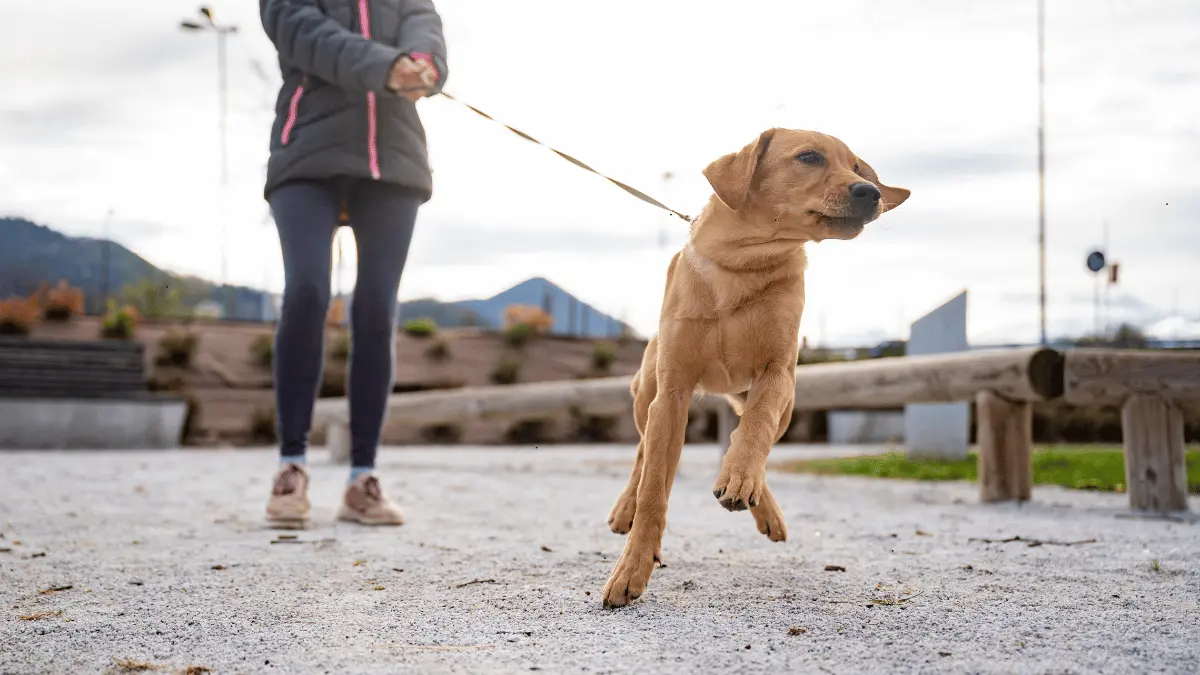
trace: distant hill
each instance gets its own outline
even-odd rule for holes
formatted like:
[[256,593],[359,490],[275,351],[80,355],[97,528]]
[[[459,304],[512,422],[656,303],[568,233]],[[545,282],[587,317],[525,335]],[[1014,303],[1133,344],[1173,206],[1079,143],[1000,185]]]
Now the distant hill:
[[[0,298],[33,293],[41,283],[55,284],[61,279],[84,290],[87,311],[96,312],[101,309],[106,287],[109,295],[117,297],[124,286],[147,279],[177,288],[181,293],[183,306],[190,308],[205,300],[226,303],[225,292],[220,285],[195,277],[174,274],[160,269],[118,243],[90,238],[69,236],[22,218],[2,217],[0,221]],[[233,318],[244,320],[272,320],[274,311],[268,295],[259,290],[233,285]],[[108,258],[107,286],[105,282],[105,254]]]
[[[43,283],[54,284],[61,279],[84,290],[88,312],[100,311],[105,287],[104,278],[106,247],[108,258],[108,293],[116,298],[126,285],[147,279],[181,290],[183,307],[192,308],[205,300],[225,305],[225,293],[221,286],[200,278],[175,274],[158,268],[121,244],[84,237],[72,237],[22,218],[0,217],[0,298],[30,295]],[[498,329],[503,326],[504,309],[513,304],[526,304],[543,308],[554,318],[552,334],[614,339],[630,329],[622,322],[598,310],[546,279],[538,277],[527,280],[489,298],[446,303],[429,297],[398,303],[401,321],[423,317],[430,317],[440,326]],[[270,294],[248,287],[232,287],[235,308],[230,317],[241,320],[270,321],[275,319],[275,302]]]
[[552,334],[592,337],[618,337],[629,328],[624,323],[584,302],[547,279],[536,277],[520,283],[487,299],[462,301],[453,304],[468,309],[479,316],[485,327],[498,328],[503,325],[505,307],[515,304],[523,304],[541,307],[554,319]]
[[424,298],[399,303],[399,321],[404,322],[412,319],[425,318],[431,318],[438,326],[447,327],[482,327],[487,325],[480,316],[470,309],[455,303],[448,303],[430,298]]

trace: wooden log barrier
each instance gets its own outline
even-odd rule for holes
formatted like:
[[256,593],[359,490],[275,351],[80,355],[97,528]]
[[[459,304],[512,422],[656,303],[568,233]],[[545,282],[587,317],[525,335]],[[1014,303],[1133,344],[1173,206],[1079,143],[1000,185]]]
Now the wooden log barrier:
[[1151,394],[1133,394],[1122,405],[1122,431],[1127,491],[1131,510],[1161,513],[1187,510],[1187,474],[1184,441],[1184,424],[1182,411],[1159,396]]
[[1178,350],[1166,351],[1091,349],[1073,349],[1066,352],[1064,363],[1064,400],[1075,405],[1112,405],[1121,407],[1123,446],[1129,502],[1132,510],[1165,513],[1188,509],[1183,414],[1179,404],[1200,400],[1200,352]]
[[796,410],[889,408],[912,403],[971,401],[979,391],[991,391],[1011,401],[1034,401],[1054,398],[1062,392],[1062,363],[1060,353],[1052,349],[1036,347],[1030,348],[974,351],[799,366],[796,371]]
[[983,391],[976,395],[977,440],[979,448],[978,459],[978,477],[981,501],[985,503],[1013,500],[1028,501],[1032,496],[1032,403],[1025,401],[1011,401],[991,391]]

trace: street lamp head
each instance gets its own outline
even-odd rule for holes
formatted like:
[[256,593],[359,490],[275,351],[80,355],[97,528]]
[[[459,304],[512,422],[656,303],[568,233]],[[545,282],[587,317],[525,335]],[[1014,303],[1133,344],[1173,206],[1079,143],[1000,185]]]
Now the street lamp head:
[[202,14],[207,19],[210,24],[215,26],[215,21],[214,21],[212,12],[210,8],[206,6],[201,6],[199,9],[200,14]]
[[205,30],[205,26],[190,20],[184,20],[180,22],[180,27],[185,30],[194,31]]

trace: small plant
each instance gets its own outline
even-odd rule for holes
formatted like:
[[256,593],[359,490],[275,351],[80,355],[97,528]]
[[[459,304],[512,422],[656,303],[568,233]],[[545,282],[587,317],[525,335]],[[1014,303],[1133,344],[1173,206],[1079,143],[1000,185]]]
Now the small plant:
[[346,319],[345,303],[342,297],[336,297],[330,303],[327,313],[326,324],[330,326],[340,326],[344,324]]
[[274,334],[263,333],[255,336],[250,345],[250,350],[252,361],[260,368],[267,371],[271,371],[273,366],[274,338]]
[[84,303],[84,295],[82,290],[71,286],[64,280],[60,280],[56,288],[47,290],[44,295],[43,316],[48,321],[66,322],[75,316],[83,313]]
[[505,439],[507,443],[521,445],[544,443],[550,442],[552,425],[547,419],[527,419],[518,421],[509,427],[505,433]]
[[516,358],[509,356],[504,356],[499,362],[490,375],[491,381],[498,385],[510,385],[516,383],[519,378],[521,367],[521,362]]
[[422,439],[426,442],[432,444],[455,444],[460,442],[463,435],[463,430],[461,426],[453,424],[440,424],[423,427],[420,432]]
[[198,429],[199,419],[202,409],[201,404],[196,396],[189,393],[186,397],[186,410],[181,432],[181,440],[185,443],[193,436]]
[[325,364],[322,374],[322,380],[319,393],[319,397],[324,398],[338,398],[346,396],[346,377],[347,371],[344,364],[335,362]]
[[503,334],[504,343],[511,347],[517,349],[521,348],[534,336],[534,330],[529,324],[521,323],[515,323],[505,328]]
[[578,415],[574,421],[574,427],[572,435],[577,441],[595,443],[610,443],[614,441],[615,431],[619,422],[619,418],[612,416],[588,415]]
[[504,312],[505,316],[505,328],[520,324],[528,326],[535,334],[547,334],[553,325],[553,318],[544,310],[537,306],[521,304],[514,304],[506,307]]
[[178,375],[173,375],[165,377],[157,374],[147,378],[147,390],[154,392],[160,392],[179,393],[183,391],[186,385],[184,379]]
[[121,291],[121,295],[125,300],[126,306],[137,309],[141,316],[160,318],[172,317],[178,314],[182,298],[181,291],[176,282],[172,280],[164,281],[144,278],[124,287]]
[[406,322],[404,328],[405,333],[411,337],[420,339],[433,337],[436,333],[438,328],[433,319],[429,318],[416,318]]
[[345,362],[349,360],[351,351],[351,337],[349,331],[339,331],[332,344],[330,354],[331,358],[340,362]]
[[1161,566],[1159,560],[1155,559],[1151,563],[1151,570],[1155,572],[1161,572]]
[[197,333],[181,329],[172,329],[162,336],[158,343],[158,352],[156,356],[156,364],[162,366],[173,366],[181,368],[187,368],[191,366],[198,340]]
[[276,413],[274,406],[264,406],[255,408],[251,415],[249,427],[249,436],[252,441],[268,444],[273,444],[277,442]]
[[15,297],[7,300],[0,301],[0,335],[29,335],[37,321],[39,314],[39,309],[36,299]]
[[618,358],[617,346],[610,342],[601,342],[595,344],[591,358],[591,364],[593,369],[599,372],[607,373]]
[[101,329],[101,337],[108,339],[115,339],[128,340],[134,337],[140,316],[137,310],[131,305],[118,306],[116,302],[110,299],[108,303],[107,310],[102,320]]
[[425,356],[429,359],[435,361],[444,361],[450,358],[451,354],[450,348],[448,342],[443,339],[438,339],[431,344],[425,351]]

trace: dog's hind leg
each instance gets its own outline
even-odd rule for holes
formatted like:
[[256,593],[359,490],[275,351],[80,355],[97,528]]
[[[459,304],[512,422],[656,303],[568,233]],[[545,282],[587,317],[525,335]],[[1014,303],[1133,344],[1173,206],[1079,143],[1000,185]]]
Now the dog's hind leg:
[[639,440],[635,462],[628,482],[612,508],[608,521],[611,530],[618,534],[627,534],[632,528],[636,510],[638,486],[641,482],[646,442],[646,424],[649,407],[657,392],[657,385],[654,368],[653,352],[649,351],[652,347],[648,346],[648,351],[640,371],[634,376],[631,388],[635,423],[639,434]]
[[[636,499],[636,517],[622,554],[603,591],[603,604],[607,609],[623,606],[642,595],[649,581],[659,552],[665,527],[669,494],[684,444],[688,413],[695,384],[694,380],[685,380],[677,374],[671,374],[672,379],[658,381],[658,392],[648,409],[641,476]],[[665,376],[661,369],[657,375]]]

